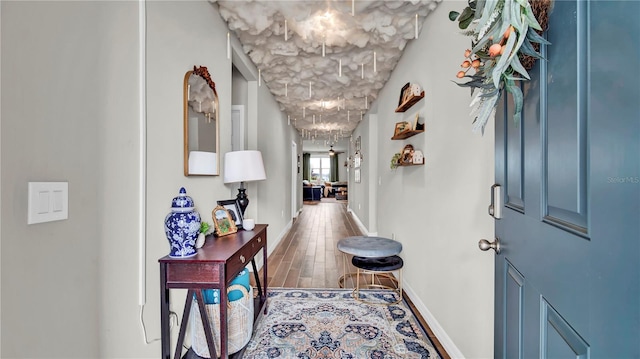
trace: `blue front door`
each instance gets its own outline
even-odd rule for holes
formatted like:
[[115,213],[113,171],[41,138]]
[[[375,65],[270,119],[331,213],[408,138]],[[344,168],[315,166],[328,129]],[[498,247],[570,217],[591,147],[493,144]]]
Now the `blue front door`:
[[499,106],[496,117],[496,181],[503,189],[503,218],[495,221],[496,234],[503,247],[495,262],[495,358],[640,358],[640,66],[640,1],[595,1],[555,0],[549,15],[549,28],[546,35],[551,44],[541,49],[547,61],[539,61],[530,72],[533,79],[523,85],[525,105],[521,123],[513,123],[513,98],[505,97]]

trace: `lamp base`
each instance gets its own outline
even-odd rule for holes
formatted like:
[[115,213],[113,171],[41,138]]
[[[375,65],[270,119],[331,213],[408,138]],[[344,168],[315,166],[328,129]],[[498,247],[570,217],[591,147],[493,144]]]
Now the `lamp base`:
[[238,204],[240,208],[241,213],[244,219],[244,214],[247,207],[249,203],[249,200],[246,194],[246,189],[241,184],[241,186],[238,190],[238,194],[236,198],[237,198]]

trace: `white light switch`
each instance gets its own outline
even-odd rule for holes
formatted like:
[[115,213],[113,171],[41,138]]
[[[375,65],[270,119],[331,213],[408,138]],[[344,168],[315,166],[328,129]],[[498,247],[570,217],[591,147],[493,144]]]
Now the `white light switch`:
[[32,224],[53,221],[68,219],[68,182],[28,182],[28,224]]

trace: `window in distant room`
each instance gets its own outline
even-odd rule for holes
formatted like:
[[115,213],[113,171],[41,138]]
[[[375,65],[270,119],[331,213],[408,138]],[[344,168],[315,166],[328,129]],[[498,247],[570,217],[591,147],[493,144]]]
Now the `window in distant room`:
[[330,177],[330,161],[329,157],[313,157],[310,159],[311,179],[313,182],[318,180],[323,181],[329,181]]

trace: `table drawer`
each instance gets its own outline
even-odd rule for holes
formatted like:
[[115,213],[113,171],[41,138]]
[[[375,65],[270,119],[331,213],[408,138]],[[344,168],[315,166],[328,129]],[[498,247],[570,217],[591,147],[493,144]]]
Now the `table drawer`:
[[218,284],[220,281],[220,265],[215,263],[184,263],[176,264],[168,262],[166,268],[167,282],[166,288],[192,288],[198,284],[208,284],[209,288],[213,284]]
[[251,260],[260,249],[264,247],[266,243],[264,236],[258,236],[254,238],[241,249],[228,259],[227,264],[227,273],[226,271],[227,281],[229,281],[246,266],[248,265]]

